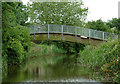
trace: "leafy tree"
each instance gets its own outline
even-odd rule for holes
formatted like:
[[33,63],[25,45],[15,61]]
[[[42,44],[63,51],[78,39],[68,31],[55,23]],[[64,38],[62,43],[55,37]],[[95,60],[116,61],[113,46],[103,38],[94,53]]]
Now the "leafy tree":
[[15,16],[16,18],[16,22],[21,25],[25,25],[25,23],[28,19],[28,16],[29,12],[27,11],[27,7],[21,3],[17,3],[13,11],[14,11]]
[[58,41],[52,41],[48,40],[50,41],[35,41],[41,44],[45,44],[50,45],[52,44],[55,45],[59,48],[68,52],[65,53],[72,54],[78,54],[80,50],[83,50],[85,46],[85,45],[80,43],[74,42]]
[[8,30],[4,33],[5,35],[3,39],[3,51],[2,52],[4,57],[5,55],[8,60],[8,64],[18,64],[22,62],[22,60],[25,56],[25,50],[27,52],[28,51],[29,41],[30,39],[29,32],[28,28],[20,26],[16,26],[14,29],[14,27],[10,27],[9,30]]
[[[25,18],[28,18],[27,15],[25,17],[24,15],[26,11],[25,10],[21,10],[25,7],[21,4],[23,3],[17,2],[3,2],[2,5],[2,14],[3,12],[2,17],[2,41],[3,45],[2,46],[2,50],[3,60],[6,59],[8,63],[12,64],[16,64],[21,62],[24,57],[26,51],[27,53],[30,39],[29,30],[25,27],[20,25],[24,25],[26,20],[28,20]],[[17,15],[21,14],[21,16],[20,17]]]
[[[82,6],[84,6],[84,5],[82,1],[82,0],[79,2],[34,2],[34,3],[30,5],[31,4],[27,4],[29,5],[30,22],[32,23],[41,24],[55,24],[64,25],[79,26],[83,26],[84,22],[86,19],[87,14],[88,10],[88,8]],[[67,50],[67,53],[77,53],[78,49],[79,49],[84,45],[80,44],[80,45],[76,43],[64,42],[57,42],[57,44],[55,42],[54,45],[56,45],[60,48],[63,46],[63,49]]]
[[[13,6],[12,8],[13,4],[14,3],[9,3],[5,2],[7,3],[3,2],[2,5],[2,26],[6,28],[3,28],[3,30],[4,30],[10,27],[11,26],[15,26],[16,24],[16,18],[13,11],[12,12]],[[11,5],[12,5],[12,6],[11,7]]]
[[44,2],[38,3],[40,2],[35,2],[31,5],[29,5],[30,10],[28,11],[30,11],[30,15],[31,21],[32,22],[43,24],[58,24],[71,25],[82,26],[84,21],[85,21],[87,14],[88,10],[89,9],[84,7],[83,9],[83,7],[84,5],[82,1],[80,2]]
[[118,28],[116,29],[120,31],[120,18],[116,19],[118,18],[113,18],[113,19],[108,21],[107,24],[110,28]]
[[17,3],[9,2],[5,2],[7,3],[3,2],[2,5],[2,13],[7,15],[3,15],[3,21],[2,22],[3,26],[7,26],[8,24],[8,27],[12,25],[12,26],[16,24],[16,23],[21,25],[25,25],[25,23],[28,19],[28,14],[27,7],[26,6],[21,3],[23,2],[15,2]]
[[104,22],[100,19],[96,21],[88,21],[88,23],[86,23],[85,27],[88,28],[92,29],[97,30],[108,32],[110,32],[110,30],[109,26],[107,26],[105,22]]

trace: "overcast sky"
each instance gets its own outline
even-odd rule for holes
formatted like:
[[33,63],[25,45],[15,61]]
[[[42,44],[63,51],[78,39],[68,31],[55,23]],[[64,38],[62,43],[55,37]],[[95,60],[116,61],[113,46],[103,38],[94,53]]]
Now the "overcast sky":
[[89,8],[88,12],[89,11],[87,19],[90,20],[97,20],[101,18],[103,21],[106,21],[113,18],[118,18],[118,3],[120,0],[82,0],[84,1],[84,5]]
[[[101,19],[104,21],[111,20],[113,18],[118,18],[118,3],[120,0],[83,0],[85,7],[86,7],[90,8],[88,10],[89,12],[88,13],[87,20],[89,21]],[[30,0],[21,0],[25,3],[29,1]]]

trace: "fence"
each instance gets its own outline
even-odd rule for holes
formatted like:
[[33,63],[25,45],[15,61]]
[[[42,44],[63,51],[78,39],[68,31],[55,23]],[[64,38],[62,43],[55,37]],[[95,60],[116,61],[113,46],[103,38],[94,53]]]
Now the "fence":
[[99,39],[103,40],[107,40],[108,38],[115,39],[113,38],[118,38],[118,35],[106,32],[94,30],[92,29],[85,28],[73,26],[61,25],[49,24],[45,24],[47,25],[36,25],[28,26],[30,29],[30,34],[34,34],[35,36],[35,33],[48,33],[48,39],[49,37],[50,32],[51,33],[55,33],[68,34],[72,34],[76,36],[77,35],[78,35],[91,38]]

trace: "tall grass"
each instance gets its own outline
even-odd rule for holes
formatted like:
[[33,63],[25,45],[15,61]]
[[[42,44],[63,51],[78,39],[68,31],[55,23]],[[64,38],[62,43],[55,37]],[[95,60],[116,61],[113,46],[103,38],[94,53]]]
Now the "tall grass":
[[27,57],[32,57],[36,56],[34,57],[38,56],[47,55],[59,53],[66,53],[66,51],[61,49],[54,45],[40,44],[36,44],[32,43],[31,46],[31,47],[28,53],[27,52]]
[[118,54],[118,39],[114,39],[116,40],[109,40],[108,42],[104,42],[104,43],[97,47],[96,47],[89,45],[84,48],[84,50],[79,52],[80,57],[79,60],[80,62],[86,65],[90,68],[95,70],[99,70],[103,72],[104,73],[106,73],[110,75],[111,76],[112,76],[114,82],[120,82],[120,68],[119,70],[120,66],[120,60]]

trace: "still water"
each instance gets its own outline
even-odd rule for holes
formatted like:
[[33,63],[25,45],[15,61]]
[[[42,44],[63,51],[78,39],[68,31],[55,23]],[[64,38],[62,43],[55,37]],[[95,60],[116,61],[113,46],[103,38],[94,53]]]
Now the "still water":
[[98,74],[94,73],[93,72],[89,70],[87,66],[83,66],[82,64],[78,63],[77,56],[71,55],[50,55],[48,56],[34,57],[27,59],[25,64],[24,64],[20,67],[18,68],[17,66],[9,67],[8,73],[9,72],[7,77],[4,80],[3,78],[3,82],[49,82],[47,81],[54,82],[92,82],[99,81],[99,77],[100,78]]

